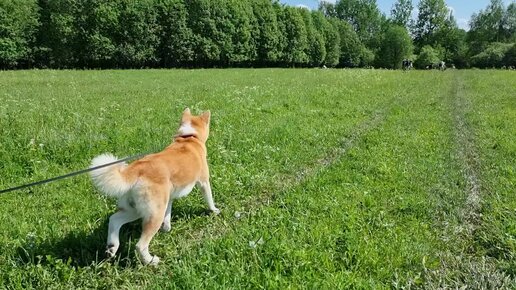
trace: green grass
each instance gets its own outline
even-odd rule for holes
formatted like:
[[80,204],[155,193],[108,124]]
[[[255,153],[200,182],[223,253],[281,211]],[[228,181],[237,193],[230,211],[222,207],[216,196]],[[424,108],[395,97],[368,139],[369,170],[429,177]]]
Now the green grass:
[[115,261],[103,261],[108,218],[116,209],[115,201],[101,196],[85,175],[0,196],[0,288],[208,288],[231,289],[254,288],[361,289],[396,288],[511,288],[516,279],[516,198],[514,191],[516,180],[516,106],[514,73],[499,71],[415,71],[409,73],[377,70],[257,69],[223,70],[47,71],[0,72],[0,189],[51,177],[87,167],[93,156],[109,151],[121,157],[165,147],[177,128],[181,111],[188,106],[196,113],[209,108],[212,112],[211,136],[207,144],[215,203],[223,212],[218,216],[209,215],[197,191],[173,205],[171,233],[159,233],[151,243],[151,251],[163,259],[158,267],[141,266],[133,250],[141,230],[138,222],[123,227],[121,235],[122,245]]
[[514,75],[513,73],[511,83],[506,82],[508,77],[500,73],[485,76],[475,75],[466,81],[467,92],[471,99],[471,110],[466,116],[468,121],[471,125],[473,135],[477,136],[476,145],[480,161],[480,169],[482,173],[482,189],[485,194],[481,210],[483,216],[478,232],[474,239],[476,250],[486,256],[494,259],[498,262],[500,269],[514,277],[516,273],[516,168],[516,125],[516,101]]

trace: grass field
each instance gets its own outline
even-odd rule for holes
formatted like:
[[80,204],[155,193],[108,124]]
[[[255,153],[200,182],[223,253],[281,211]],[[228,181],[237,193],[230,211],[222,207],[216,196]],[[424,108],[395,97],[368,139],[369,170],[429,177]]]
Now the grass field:
[[162,258],[159,267],[142,266],[133,251],[141,230],[138,222],[123,227],[121,235],[122,245],[115,260],[105,261],[103,256],[109,216],[116,210],[116,202],[99,194],[86,174],[34,188],[0,195],[0,288],[77,289],[102,288],[263,289],[366,289],[407,288],[516,289],[516,73],[500,71],[412,71],[285,69],[232,70],[40,71],[0,72],[0,189],[67,173],[87,167],[94,156],[107,151],[122,157],[165,147],[177,128],[181,111],[188,106],[196,113],[209,108],[212,112],[211,136],[207,144],[215,202],[222,212],[218,217],[209,214],[198,191],[173,204],[171,233],[159,233],[151,242],[151,251]]

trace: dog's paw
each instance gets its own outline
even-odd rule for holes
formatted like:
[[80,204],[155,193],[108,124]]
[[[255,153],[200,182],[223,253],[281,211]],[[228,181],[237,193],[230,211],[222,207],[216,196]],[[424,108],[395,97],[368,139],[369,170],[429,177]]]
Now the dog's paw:
[[157,256],[152,256],[151,260],[147,263],[148,265],[153,266],[157,266],[160,261],[160,258]]
[[162,223],[162,224],[160,229],[164,232],[170,232],[171,228],[171,224],[169,223]]
[[115,246],[116,245],[107,245],[105,253],[107,258],[111,258],[115,256],[117,249]]
[[213,213],[213,214],[218,215],[219,215],[221,211],[217,208],[215,208],[211,210]]

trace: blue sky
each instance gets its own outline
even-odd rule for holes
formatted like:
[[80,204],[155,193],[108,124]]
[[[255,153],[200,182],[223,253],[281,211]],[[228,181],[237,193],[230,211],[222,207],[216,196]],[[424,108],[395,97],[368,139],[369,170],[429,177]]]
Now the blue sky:
[[[489,4],[490,0],[444,0],[450,8],[451,7],[457,20],[459,27],[466,29],[468,28],[468,22],[472,14],[480,10],[485,8]],[[313,9],[318,7],[319,0],[280,0],[280,2],[295,6],[299,5],[303,5]],[[393,4],[397,1],[393,0],[377,0],[378,5],[381,11],[387,15],[389,15]],[[516,0],[504,0],[506,5]],[[414,5],[417,9],[418,0],[413,0]],[[335,0],[326,0],[329,2],[335,2]],[[417,15],[417,11],[413,13]]]

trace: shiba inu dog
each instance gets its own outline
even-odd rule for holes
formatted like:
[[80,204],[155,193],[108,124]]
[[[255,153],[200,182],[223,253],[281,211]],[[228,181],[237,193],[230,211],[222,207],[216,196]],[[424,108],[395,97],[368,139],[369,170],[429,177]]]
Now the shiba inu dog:
[[[106,253],[108,257],[114,257],[119,247],[119,231],[123,224],[142,218],[142,234],[136,246],[143,263],[155,265],[159,263],[159,258],[150,254],[149,249],[150,241],[160,228],[164,231],[170,231],[172,200],[188,195],[195,185],[199,186],[210,210],[216,214],[220,212],[214,203],[209,178],[206,143],[209,134],[210,112],[207,111],[198,116],[193,116],[188,108],[183,112],[179,129],[171,144],[159,153],[148,155],[130,164],[117,164],[92,171],[91,176],[95,185],[107,195],[118,198],[118,211],[110,217]],[[92,167],[116,161],[116,157],[110,154],[104,154],[92,159]]]

